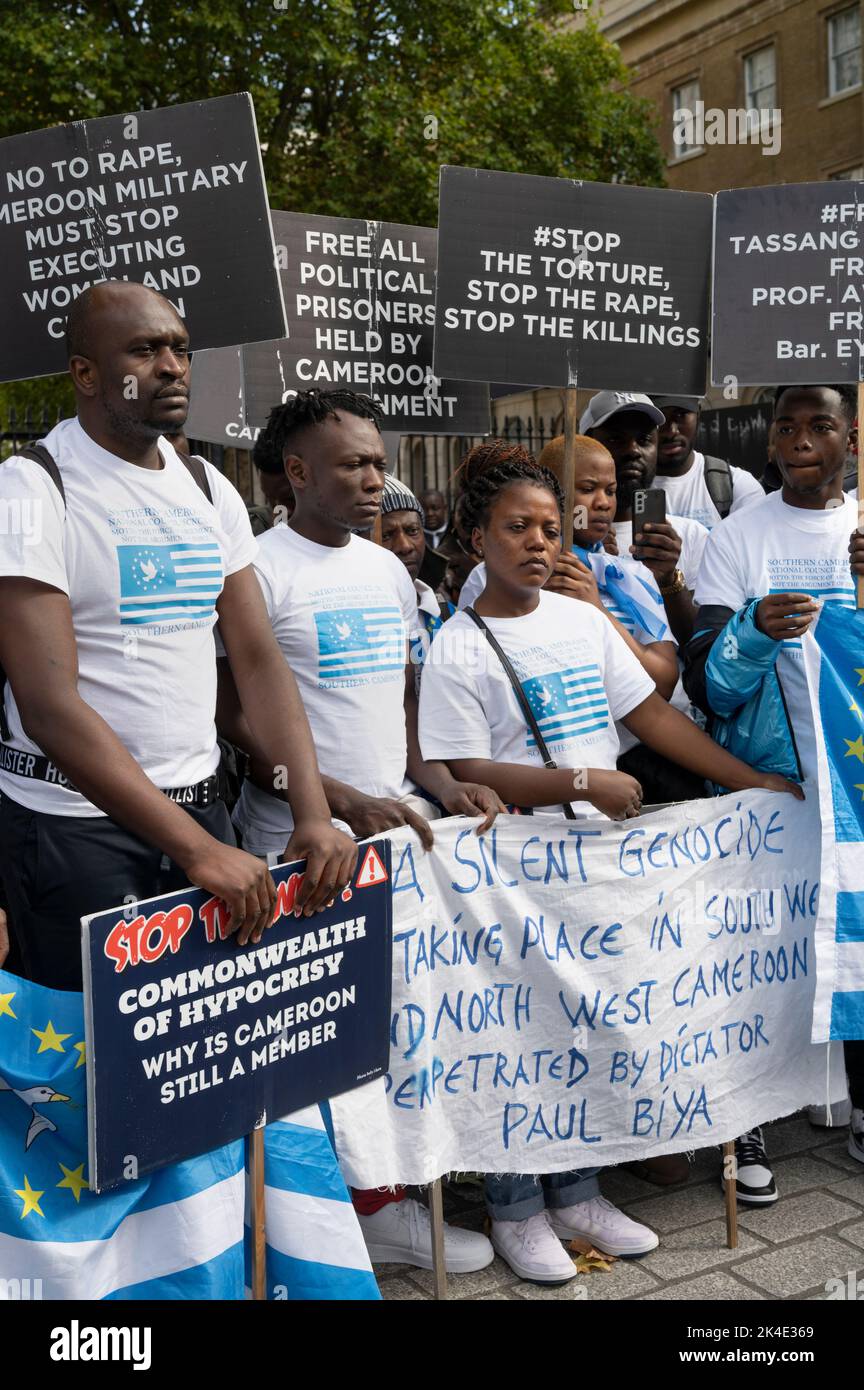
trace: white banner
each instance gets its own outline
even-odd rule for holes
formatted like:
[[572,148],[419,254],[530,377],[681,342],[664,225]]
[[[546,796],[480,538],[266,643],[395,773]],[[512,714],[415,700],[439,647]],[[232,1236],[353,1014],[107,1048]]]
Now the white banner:
[[426,1182],[452,1171],[549,1172],[609,1164],[719,1143],[828,1095],[828,1049],[808,1042],[815,983],[813,932],[818,903],[820,828],[815,787],[802,803],[785,794],[753,792],[679,805],[623,823],[552,816],[502,817],[482,840],[463,819],[435,823],[435,850],[425,855],[410,831],[393,834],[394,948],[390,1075],[331,1103],[340,1161],[350,1181],[359,1187]]

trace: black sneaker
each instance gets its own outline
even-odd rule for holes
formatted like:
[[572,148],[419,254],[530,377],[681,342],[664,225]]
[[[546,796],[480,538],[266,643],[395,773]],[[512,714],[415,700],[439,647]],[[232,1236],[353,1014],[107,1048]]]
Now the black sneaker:
[[734,1141],[737,1173],[737,1200],[743,1203],[754,1205],[774,1204],[779,1198],[774,1178],[767,1160],[761,1128],[756,1127]]

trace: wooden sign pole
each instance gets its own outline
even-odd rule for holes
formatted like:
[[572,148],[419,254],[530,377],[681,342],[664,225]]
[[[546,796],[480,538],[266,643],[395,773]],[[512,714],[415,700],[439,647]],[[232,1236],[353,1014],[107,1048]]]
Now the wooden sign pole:
[[[857,454],[858,466],[858,521],[859,531],[864,525],[864,439],[862,439],[862,430],[864,430],[864,382],[858,381],[858,405],[857,409],[858,429],[858,450]],[[858,576],[856,585],[857,595],[856,607],[860,609],[864,608],[864,576]]]
[[264,1144],[264,1126],[252,1131],[249,1137],[249,1160],[251,1245],[251,1284],[253,1301],[266,1301],[266,1242],[265,1219]]
[[736,1171],[735,1140],[723,1144],[722,1149],[726,1216],[727,1248],[735,1250],[738,1246],[737,1186]]
[[578,431],[577,388],[569,385],[565,390],[564,417],[564,457],[562,486],[564,493],[564,524],[562,546],[568,553],[573,546],[573,521],[575,502],[575,438]]
[[444,1247],[444,1229],[442,1183],[440,1178],[429,1185],[429,1206],[431,1227],[433,1271],[435,1284],[435,1300],[448,1300],[448,1287],[446,1273]]

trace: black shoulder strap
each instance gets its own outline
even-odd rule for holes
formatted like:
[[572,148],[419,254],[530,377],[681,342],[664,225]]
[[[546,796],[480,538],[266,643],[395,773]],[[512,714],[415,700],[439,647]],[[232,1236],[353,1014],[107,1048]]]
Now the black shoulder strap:
[[704,455],[704,478],[709,495],[720,515],[721,519],[725,519],[730,513],[733,497],[733,484],[731,470],[728,461],[716,457]]
[[36,444],[20,451],[20,453],[11,457],[24,457],[36,462],[48,475],[60,494],[65,508],[66,502],[64,485],[56,462],[51,454],[45,446],[40,444]]
[[[485,623],[472,606],[467,606],[463,610],[483,633],[499,660],[510,682],[526,722],[534,737],[546,769],[557,770],[558,765],[552,758],[516,672],[507,656]],[[577,818],[569,803],[562,803],[565,815],[571,819]]]
[[197,485],[209,502],[213,505],[213,499],[206,468],[204,460],[197,456],[188,455],[177,451],[179,457]]

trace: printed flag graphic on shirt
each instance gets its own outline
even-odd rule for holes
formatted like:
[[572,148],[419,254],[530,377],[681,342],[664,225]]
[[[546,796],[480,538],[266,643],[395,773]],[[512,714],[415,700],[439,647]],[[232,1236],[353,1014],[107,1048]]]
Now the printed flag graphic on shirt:
[[[60,1300],[235,1300],[244,1298],[244,1214],[246,1202],[243,1145],[240,1140],[97,1196],[89,1191],[86,1128],[86,1064],[82,994],[49,990],[0,970],[0,1299],[24,1297]],[[267,1127],[265,1134],[268,1248],[268,1297],[280,1299],[330,1298],[377,1299],[379,1295],[356,1218],[318,1107]]]
[[117,550],[120,579],[120,607],[121,625],[151,624],[171,619],[199,620],[212,617],[223,583],[223,574],[220,549],[216,542],[203,542],[150,545],[118,545]]
[[399,608],[395,606],[376,606],[365,608],[344,608],[315,613],[315,619],[318,636],[319,660],[318,676],[320,681],[354,680],[388,671],[404,670],[406,659],[406,628]]
[[[531,678],[521,683],[544,740],[549,744],[605,728],[609,721],[609,711],[600,671],[596,664],[592,663],[578,667]],[[536,741],[529,730],[527,737],[527,747],[536,748]]]
[[817,983],[814,1006],[812,1040],[864,1038],[864,611],[826,603],[814,627],[802,643],[816,732],[822,839],[822,868],[816,934]]

